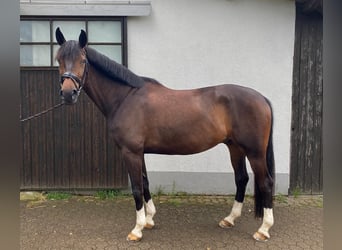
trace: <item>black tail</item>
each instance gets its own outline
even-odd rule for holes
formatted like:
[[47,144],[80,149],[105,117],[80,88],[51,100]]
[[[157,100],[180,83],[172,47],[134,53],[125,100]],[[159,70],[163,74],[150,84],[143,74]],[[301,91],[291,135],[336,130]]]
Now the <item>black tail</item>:
[[[255,217],[259,218],[264,216],[263,215],[263,210],[264,206],[269,207],[273,207],[273,199],[275,179],[275,163],[274,159],[273,142],[273,111],[272,106],[270,102],[267,98],[265,98],[271,110],[271,127],[269,137],[266,154],[266,159],[268,174],[271,178],[270,177],[271,181],[272,193],[271,197],[264,197],[257,184],[257,182],[255,179],[254,183],[255,193],[254,191],[255,207]],[[267,199],[269,200],[264,200]]]
[[271,126],[268,144],[267,149],[266,157],[267,163],[268,172],[272,178],[273,179],[273,183],[272,196],[274,193],[275,174],[275,163],[274,159],[273,142],[273,109],[271,104],[269,100],[267,98],[266,100],[270,107],[271,111]]

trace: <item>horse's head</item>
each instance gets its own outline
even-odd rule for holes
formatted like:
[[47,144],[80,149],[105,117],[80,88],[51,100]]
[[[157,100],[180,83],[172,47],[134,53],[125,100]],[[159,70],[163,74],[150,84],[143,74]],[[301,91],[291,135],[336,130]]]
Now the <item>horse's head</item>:
[[82,29],[79,37],[79,41],[69,40],[71,41],[66,41],[62,33],[58,27],[55,34],[57,42],[61,46],[57,52],[56,59],[59,64],[59,72],[61,76],[61,88],[60,93],[61,97],[65,104],[73,104],[77,102],[77,99],[84,84],[87,72],[87,62],[85,50],[85,47],[87,43],[87,36],[84,30]]

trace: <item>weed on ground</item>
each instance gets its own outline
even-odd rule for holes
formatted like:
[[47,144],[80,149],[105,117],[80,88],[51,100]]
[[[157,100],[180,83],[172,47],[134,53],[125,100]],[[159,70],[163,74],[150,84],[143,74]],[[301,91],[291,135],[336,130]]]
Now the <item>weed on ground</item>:
[[72,196],[72,194],[71,193],[61,192],[48,192],[46,195],[46,199],[49,200],[66,200],[71,198]]

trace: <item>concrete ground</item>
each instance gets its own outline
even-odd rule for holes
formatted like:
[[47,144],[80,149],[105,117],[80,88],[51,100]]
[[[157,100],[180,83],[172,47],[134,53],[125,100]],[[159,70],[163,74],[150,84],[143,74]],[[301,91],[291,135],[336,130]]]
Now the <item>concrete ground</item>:
[[254,218],[254,204],[252,198],[247,198],[240,218],[236,220],[235,228],[223,229],[218,226],[218,222],[229,213],[234,199],[230,196],[173,196],[155,196],[154,200],[157,210],[155,221],[156,225],[153,230],[143,230],[143,239],[137,243],[126,242],[126,237],[135,224],[135,208],[132,196],[122,196],[102,200],[94,196],[72,196],[65,200],[50,200],[43,196],[34,200],[20,199],[20,246],[22,250],[43,249],[202,249],[206,250],[223,249],[286,249],[290,250],[299,249],[323,249],[323,196],[301,196],[297,197],[275,196],[274,217],[275,223],[270,231],[271,239],[265,243],[257,242],[251,237],[261,224],[261,221]]

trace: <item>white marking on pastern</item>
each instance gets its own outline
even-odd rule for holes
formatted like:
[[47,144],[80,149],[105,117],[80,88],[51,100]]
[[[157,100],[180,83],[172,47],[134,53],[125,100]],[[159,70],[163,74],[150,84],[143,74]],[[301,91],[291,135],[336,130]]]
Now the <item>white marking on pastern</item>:
[[264,208],[264,213],[263,222],[261,226],[258,230],[258,232],[262,234],[268,238],[270,238],[269,229],[273,226],[274,222],[273,213],[273,209],[271,208]]
[[149,227],[153,227],[155,225],[153,219],[154,214],[155,216],[156,210],[155,206],[152,200],[151,198],[146,204],[146,225],[147,223]]
[[146,219],[144,206],[138,211],[136,211],[136,225],[132,231],[131,232],[131,233],[140,238],[142,237],[142,231],[146,223]]
[[243,203],[239,202],[238,202],[235,200],[230,214],[226,217],[225,216],[224,220],[229,222],[230,224],[234,225],[234,223],[235,219],[241,216],[242,206],[243,208]]

